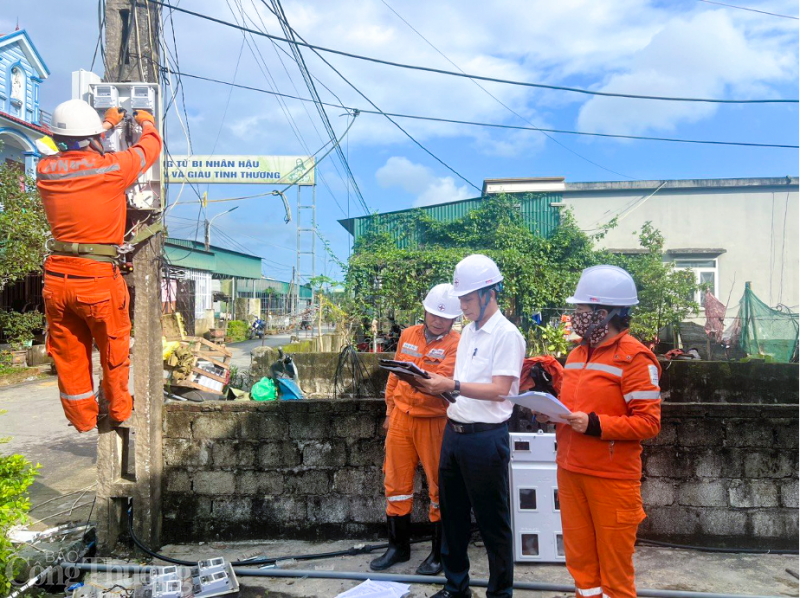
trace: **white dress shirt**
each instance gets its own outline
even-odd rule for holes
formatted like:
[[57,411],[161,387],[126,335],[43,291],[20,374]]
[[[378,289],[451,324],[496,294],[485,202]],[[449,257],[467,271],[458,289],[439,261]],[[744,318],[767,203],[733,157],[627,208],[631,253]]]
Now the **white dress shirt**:
[[[470,323],[462,332],[457,351],[454,379],[462,383],[492,383],[492,376],[513,376],[515,379],[508,394],[517,395],[519,390],[519,379],[525,355],[525,341],[518,329],[498,310],[479,330],[475,330],[475,323]],[[513,410],[513,404],[509,401],[489,401],[473,399],[461,394],[454,403],[448,406],[447,415],[450,419],[463,423],[500,423],[509,419]]]

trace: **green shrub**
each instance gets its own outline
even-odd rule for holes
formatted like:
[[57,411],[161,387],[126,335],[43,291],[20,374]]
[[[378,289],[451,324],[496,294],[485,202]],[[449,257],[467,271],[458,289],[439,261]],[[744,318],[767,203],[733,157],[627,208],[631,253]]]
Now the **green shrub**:
[[247,340],[249,325],[247,322],[239,320],[229,321],[227,328],[226,341],[232,343]]
[[23,313],[10,311],[0,311],[0,325],[3,329],[8,342],[16,349],[20,349],[34,339],[34,332],[40,330],[44,325],[44,318],[43,314],[37,311]]
[[22,563],[14,558],[16,551],[8,537],[9,528],[24,522],[30,506],[28,495],[28,489],[37,474],[38,465],[33,465],[21,455],[14,454],[9,456],[0,456],[0,595],[7,595],[11,589],[11,584]]

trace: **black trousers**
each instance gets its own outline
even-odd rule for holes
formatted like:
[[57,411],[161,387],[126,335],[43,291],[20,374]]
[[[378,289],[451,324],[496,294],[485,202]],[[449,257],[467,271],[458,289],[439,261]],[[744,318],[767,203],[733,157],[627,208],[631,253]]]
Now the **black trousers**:
[[513,581],[513,538],[510,520],[508,463],[510,455],[509,439],[507,425],[496,429],[468,434],[457,434],[448,424],[445,429],[439,467],[439,487],[443,529],[442,561],[447,581],[444,589],[454,593],[465,592],[469,586],[469,560],[467,551],[471,535],[470,510],[474,512],[478,527],[488,554],[490,574],[486,597],[511,597]]

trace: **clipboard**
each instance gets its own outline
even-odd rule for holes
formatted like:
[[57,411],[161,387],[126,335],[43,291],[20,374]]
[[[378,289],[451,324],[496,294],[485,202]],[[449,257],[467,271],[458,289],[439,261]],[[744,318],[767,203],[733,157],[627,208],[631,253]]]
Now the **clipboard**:
[[[402,380],[414,386],[414,378],[430,379],[429,373],[422,369],[412,362],[404,361],[380,359],[379,366],[383,369],[390,371],[396,375]],[[455,403],[456,399],[448,392],[438,395],[443,399],[449,403]]]
[[571,411],[553,395],[548,393],[535,391],[529,391],[519,395],[503,397],[514,403],[543,414],[549,417],[554,423],[568,423],[563,417],[571,414]]

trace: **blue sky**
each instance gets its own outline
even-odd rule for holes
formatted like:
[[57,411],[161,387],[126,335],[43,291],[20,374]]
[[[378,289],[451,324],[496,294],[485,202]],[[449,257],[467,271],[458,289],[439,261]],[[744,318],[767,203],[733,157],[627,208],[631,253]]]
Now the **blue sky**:
[[[486,76],[635,94],[749,99],[798,97],[798,22],[692,0],[670,2],[569,0],[559,2],[522,0],[438,2],[383,0],[331,0],[324,2],[282,0],[291,25],[310,43],[388,60],[452,70],[454,66],[391,11],[389,5],[434,46],[465,71]],[[798,144],[798,105],[721,105],[659,102],[598,97],[489,83],[482,84],[495,98],[469,80],[405,70],[334,56],[325,57],[384,111],[516,125],[610,133],[788,144]],[[569,151],[534,131],[505,131],[402,119],[399,123],[425,147],[479,188],[486,177],[564,176],[569,181],[781,176],[798,174],[797,150],[703,146],[554,135]],[[327,140],[313,105],[287,100],[283,108],[273,96],[183,78],[193,153],[291,155],[317,151]],[[476,196],[476,190],[419,149],[381,116],[359,115],[343,146],[370,211],[385,211]],[[232,82],[240,52],[236,83],[309,97],[295,65],[266,38],[244,38],[241,32],[176,12],[173,18],[181,71]],[[70,95],[70,72],[90,68],[97,38],[97,3],[12,0],[5,2],[0,31],[12,31],[17,21],[27,30],[53,74],[42,87],[42,107],[48,111]],[[236,211],[216,220],[211,242],[265,257],[265,274],[288,281],[295,261],[295,224],[283,224],[283,207],[272,197],[243,200]],[[318,168],[328,185],[317,186],[318,227],[340,259],[347,259],[349,237],[336,220],[364,214],[331,155]],[[259,0],[182,0],[181,7],[282,35],[277,22]],[[199,211],[196,194],[184,187],[179,204],[168,215],[171,235],[194,238]],[[319,59],[304,50],[309,70],[348,106],[368,108],[368,104]],[[252,195],[273,189],[254,185],[212,185],[207,188],[209,199]],[[173,110],[168,122],[170,153],[187,154],[187,137]],[[741,0],[742,5],[797,17],[797,2]],[[339,271],[318,244],[317,270],[336,277]],[[348,126],[342,110],[330,107],[327,113],[338,135]],[[235,205],[221,202],[208,207],[208,218]],[[324,101],[336,101],[329,91],[319,89]],[[169,28],[168,47],[174,48]]]

